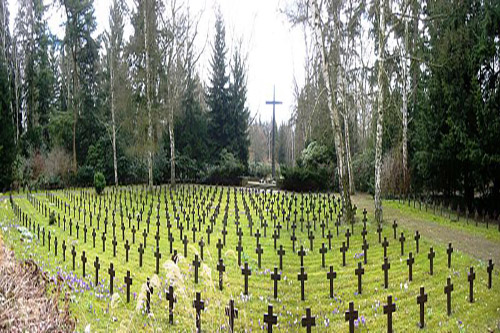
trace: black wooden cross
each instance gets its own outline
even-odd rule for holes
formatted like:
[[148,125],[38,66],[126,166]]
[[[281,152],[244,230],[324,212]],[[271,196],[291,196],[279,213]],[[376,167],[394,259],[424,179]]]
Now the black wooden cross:
[[261,236],[261,234],[258,228],[257,231],[254,235],[256,239],[256,247],[257,245],[258,243],[259,245],[259,240]]
[[292,251],[295,252],[295,243],[297,239],[297,238],[294,231],[293,231],[291,236],[290,238],[292,242]]
[[348,321],[349,323],[349,331],[350,333],[354,333],[355,324],[354,326],[355,321],[358,319],[358,312],[354,307],[354,303],[352,302],[350,302],[348,311],[345,312],[345,321]]
[[57,257],[58,247],[58,241],[57,236],[55,236],[54,243],[55,256]]
[[273,280],[274,284],[274,293],[273,295],[276,300],[278,296],[278,281],[282,280],[281,279],[281,275],[276,266],[274,267],[274,271],[275,272],[271,273],[271,279]]
[[96,258],[94,262],[95,272],[95,287],[99,286],[98,285],[99,279],[99,275],[98,275],[100,267],[99,258],[97,255]]
[[405,255],[404,254],[404,244],[406,239],[403,232],[401,232],[401,235],[399,239],[401,246],[401,256]]
[[142,233],[144,242],[144,248],[148,247],[147,246],[147,238],[148,234],[145,228],[143,231],[143,235]]
[[87,259],[85,255],[85,251],[82,251],[81,259],[82,263],[83,273],[83,277],[85,277],[86,273],[85,274],[85,270]]
[[220,258],[216,268],[218,268],[217,269],[219,273],[219,288],[222,292],[223,288],[223,274],[225,271],[225,266],[222,258]]
[[358,262],[358,266],[355,270],[355,273],[358,277],[358,293],[361,294],[362,294],[362,275],[363,275],[365,271],[363,267],[362,266],[361,262]]
[[331,240],[333,237],[333,235],[332,235],[330,230],[328,230],[327,238],[328,240],[329,248],[328,246],[329,250],[331,250]]
[[363,238],[363,242],[366,238],[366,234],[367,236],[368,232],[366,228],[367,227],[363,227],[361,234]]
[[397,229],[398,225],[395,219],[392,226],[394,233],[394,239],[397,239]]
[[424,309],[425,303],[426,303],[428,298],[427,295],[424,290],[424,287],[420,287],[420,293],[417,297],[417,304],[421,305],[420,306],[420,324],[419,322],[420,328],[423,328],[425,326],[424,317]]
[[435,255],[435,253],[432,246],[430,249],[429,255],[428,253],[428,257],[430,264],[430,275],[433,275],[433,262]]
[[303,316],[301,321],[302,327],[306,327],[306,329],[307,333],[310,333],[312,328],[312,327],[316,326],[315,317],[313,316],[311,316],[311,312],[310,308],[306,308],[306,316]]
[[282,267],[283,261],[283,257],[285,254],[285,250],[284,250],[282,245],[280,245],[280,247],[278,251],[277,252],[279,256],[279,269],[282,270],[283,268],[282,269],[283,265]]
[[412,254],[412,252],[409,253],[409,258],[407,260],[407,264],[409,268],[409,281],[412,281],[412,267],[414,263],[414,258]]
[[384,272],[384,288],[387,289],[388,287],[388,272],[390,268],[390,264],[387,257],[384,257],[384,264],[382,265],[382,269]]
[[488,279],[488,289],[491,289],[492,285],[492,274],[494,266],[492,259],[489,259],[489,263],[487,267]]
[[113,249],[113,257],[116,257],[116,251],[117,241],[115,236],[114,236],[112,241]]
[[[157,232],[154,237],[155,241],[156,239],[156,244],[157,248],[159,246],[159,242],[161,238],[160,235],[160,234],[161,233]],[[172,237],[170,233],[171,238],[173,238],[173,235]]]
[[243,250],[243,249],[241,241],[239,241],[237,247],[236,245],[236,249],[238,253],[238,266],[241,266],[241,253]]
[[216,247],[218,251],[218,258],[220,261],[222,254],[223,244],[220,238],[219,238],[217,243],[216,246]]
[[450,241],[448,248],[447,247],[448,263],[448,268],[451,268],[451,261],[453,250],[454,250],[452,246],[452,244]]
[[304,289],[305,281],[307,281],[308,277],[306,272],[305,274],[305,270],[303,266],[301,266],[301,271],[298,275],[298,279],[301,283],[301,300],[304,301],[305,299],[305,294]]
[[[204,259],[204,251],[203,251],[205,243],[204,242],[203,237],[201,237],[199,242],[198,242],[200,249],[200,255],[202,262]],[[220,257],[219,258],[220,260]]]
[[232,299],[230,299],[228,307],[226,307],[225,312],[228,317],[229,317],[229,321],[230,333],[234,332],[234,319],[237,318],[238,318],[238,308],[237,310],[234,306],[234,300]]
[[258,267],[260,270],[261,266],[261,256],[263,252],[263,248],[262,248],[260,243],[258,243],[255,252],[256,250],[256,252],[258,256]]
[[197,332],[201,332],[201,310],[204,310],[205,306],[204,307],[204,302],[205,301],[201,300],[201,296],[200,292],[196,292],[196,297],[194,301],[193,299],[193,307],[195,308],[196,312],[196,324]]
[[277,315],[274,315],[273,312],[273,307],[270,303],[268,306],[268,312],[264,314],[264,321],[268,326],[268,333],[272,333],[272,326],[277,324]]
[[187,248],[188,240],[186,235],[184,235],[183,242],[182,240],[184,247],[184,257],[187,257]]
[[303,261],[303,259],[306,254],[306,253],[302,245],[301,244],[300,251],[298,251],[298,256],[300,256],[300,260],[301,266],[304,266]]
[[63,252],[63,261],[65,261],[65,252],[67,247],[64,239],[62,245],[62,247],[61,245]]
[[345,234],[347,245],[348,250],[350,246],[350,240],[349,242],[351,234],[350,229],[347,229]]
[[333,292],[333,284],[335,277],[336,279],[337,273],[333,270],[333,266],[330,266],[329,268],[329,272],[327,272],[327,279],[329,280],[330,284],[330,298],[332,298],[334,297]]
[[244,268],[242,268],[242,273],[244,276],[244,295],[248,295],[248,276],[252,275],[251,274],[251,270],[248,267],[248,262],[245,262]]
[[108,270],[108,273],[110,277],[110,295],[113,295],[113,284],[115,273],[114,266],[113,268],[113,263],[110,263],[110,266]]
[[159,261],[161,258],[161,254],[159,250],[159,247],[157,247],[155,252],[154,255],[156,259],[156,274],[159,274]]
[[343,266],[346,266],[345,254],[347,250],[347,247],[345,246],[345,242],[343,242],[342,245],[341,249],[340,247],[340,252],[342,252],[342,258]]
[[129,258],[129,254],[130,246],[128,240],[128,238],[125,242],[124,246],[126,253],[126,262],[128,262]]
[[393,332],[392,325],[392,314],[396,311],[396,307],[395,303],[393,303],[392,299],[392,295],[389,295],[387,298],[387,305],[385,305],[383,306],[383,310],[384,314],[387,314],[388,322],[388,333],[392,333]]
[[327,248],[326,248],[324,243],[322,243],[322,247],[319,250],[319,252],[322,256],[322,266],[324,269],[325,265],[325,255],[327,252]]
[[136,231],[135,226],[132,226],[131,233],[132,231],[132,244],[135,244],[135,237]]
[[474,269],[471,265],[470,270],[470,271],[468,274],[469,288],[469,302],[472,303],[474,302],[473,289],[473,285],[476,275],[474,271]]
[[418,230],[417,230],[414,237],[416,244],[416,252],[418,255],[419,251],[419,243],[420,235]]
[[195,258],[192,263],[194,267],[195,272],[195,276],[194,276],[196,285],[198,282],[198,268],[200,267],[200,263],[198,255],[195,255]]
[[387,247],[389,246],[389,242],[387,241],[387,237],[384,237],[384,242],[383,240],[382,244],[384,251],[384,257],[387,257]]
[[151,285],[150,287],[150,280],[148,276],[146,286],[146,313],[150,313],[151,295],[153,293],[153,289]]
[[76,252],[74,244],[72,247],[72,251],[71,252],[72,256],[73,272],[75,269],[75,262]]
[[313,242],[315,238],[315,237],[312,231],[310,231],[309,234],[308,239],[309,237],[310,245],[310,250],[313,251]]
[[173,286],[171,285],[170,284],[168,290],[166,294],[166,298],[168,302],[169,306],[169,323],[172,324],[173,324],[173,310],[174,302],[176,302],[176,298],[174,294]]
[[336,223],[335,221],[336,231],[337,236],[339,236],[339,232],[340,220],[340,214],[337,218]]
[[144,249],[142,245],[142,244],[141,242],[138,249],[139,257],[139,266],[142,267],[142,262],[143,262],[142,258],[143,258]]
[[451,293],[454,289],[453,283],[452,285],[451,282],[451,277],[448,277],[447,280],[447,284],[444,289],[444,292],[447,296],[447,313],[449,317],[451,314]]
[[367,262],[367,250],[369,249],[369,245],[366,240],[367,239],[363,239],[363,246],[362,244],[363,254],[364,263],[366,266]]
[[102,238],[103,248],[103,254],[105,251],[105,246],[106,238],[106,234],[104,231],[102,234],[101,240]]

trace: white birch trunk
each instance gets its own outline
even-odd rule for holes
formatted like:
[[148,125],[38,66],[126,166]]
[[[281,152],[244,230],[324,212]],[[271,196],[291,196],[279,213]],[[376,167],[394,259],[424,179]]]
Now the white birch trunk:
[[148,170],[148,184],[151,189],[153,186],[153,155],[152,151],[153,147],[152,136],[152,128],[151,95],[151,87],[149,62],[148,33],[148,25],[147,16],[148,4],[149,3],[145,2],[144,6],[144,31],[145,51],[146,73],[146,99],[147,105],[148,127],[148,154],[147,158]]
[[382,223],[383,217],[381,194],[381,179],[382,157],[383,122],[384,106],[384,80],[383,76],[384,72],[385,33],[385,4],[384,0],[381,0],[381,3],[379,7],[380,13],[379,25],[378,66],[378,102],[377,111],[376,134],[375,169],[375,219],[378,224]]
[[402,103],[402,120],[403,124],[402,143],[402,152],[403,178],[403,190],[405,194],[408,193],[409,178],[408,171],[408,154],[407,150],[408,142],[407,136],[408,126],[408,90],[407,77],[408,73],[407,69],[408,39],[408,23],[405,19],[405,40],[403,50],[404,50],[404,54],[402,58],[403,62],[403,67],[402,65],[403,73],[403,80]]
[[169,116],[169,127],[170,149],[170,154],[171,158],[170,161],[171,171],[170,182],[173,187],[175,184],[175,178],[176,174],[175,169],[175,140],[174,133],[173,106],[172,106],[168,109],[170,109]]
[[114,174],[115,186],[118,186],[117,158],[116,145],[116,133],[115,110],[115,83],[113,58],[114,56],[112,46],[110,52],[110,73],[111,95],[111,105],[112,127],[112,140],[113,160]]
[[[341,190],[341,195],[343,203],[343,207],[345,214],[345,220],[349,222],[353,221],[353,217],[350,194],[348,184],[348,173],[345,161],[344,139],[340,123],[340,116],[336,101],[336,93],[333,91],[337,81],[337,64],[332,65],[328,58],[328,53],[325,44],[325,35],[322,29],[320,11],[317,0],[313,0],[314,20],[314,30],[316,42],[321,54],[322,73],[327,89],[328,105],[334,133],[334,139],[337,156],[337,161],[339,173],[339,182]],[[338,42],[338,35],[334,27],[334,43]],[[334,54],[337,61],[339,57],[338,50]],[[335,18],[338,22],[338,13],[334,12]]]

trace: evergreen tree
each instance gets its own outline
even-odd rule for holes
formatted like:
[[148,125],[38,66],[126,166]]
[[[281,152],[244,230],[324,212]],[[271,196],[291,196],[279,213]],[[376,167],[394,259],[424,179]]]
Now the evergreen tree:
[[239,50],[234,53],[232,68],[231,66],[232,78],[229,88],[230,105],[229,106],[231,117],[229,118],[233,125],[230,151],[234,152],[233,153],[246,168],[248,167],[249,147],[250,143],[248,133],[249,110],[246,106],[246,94],[247,90],[246,83],[246,76],[244,63]]
[[229,105],[230,99],[228,86],[229,80],[226,70],[226,58],[227,50],[225,42],[225,29],[222,17],[220,13],[218,13],[215,26],[216,30],[215,40],[212,48],[213,52],[211,63],[212,71],[207,96],[207,102],[209,109],[209,131],[212,155],[212,159],[217,159],[222,149],[229,147],[231,143],[231,118],[229,112]]

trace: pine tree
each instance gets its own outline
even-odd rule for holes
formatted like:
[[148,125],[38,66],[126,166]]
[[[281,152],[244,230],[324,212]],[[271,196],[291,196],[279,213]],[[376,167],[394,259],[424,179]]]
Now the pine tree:
[[226,73],[226,58],[227,50],[225,42],[225,28],[221,14],[218,13],[215,26],[216,30],[215,40],[213,46],[213,53],[211,61],[212,71],[207,96],[207,102],[209,109],[209,133],[211,140],[211,147],[213,162],[215,162],[223,148],[227,148],[230,144],[231,124],[229,110],[229,102],[230,100],[228,87],[229,79]]

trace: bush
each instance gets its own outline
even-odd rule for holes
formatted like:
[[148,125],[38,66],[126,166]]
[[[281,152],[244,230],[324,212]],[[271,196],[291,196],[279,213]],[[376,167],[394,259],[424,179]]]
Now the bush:
[[268,163],[258,162],[254,162],[249,165],[249,176],[254,177],[261,178],[265,178],[270,175],[271,175],[272,171],[272,166]]
[[49,216],[49,225],[55,225],[56,221],[55,212],[53,211],[52,210]]
[[360,154],[353,157],[352,165],[353,173],[354,177],[355,187],[357,191],[366,192],[374,195],[374,174],[375,166],[374,168],[375,151],[373,147],[369,146]]
[[299,167],[285,168],[282,169],[283,178],[280,183],[280,188],[287,190],[302,192],[331,189],[333,186],[333,174],[324,168],[316,169],[304,167]]
[[106,185],[106,181],[104,176],[102,172],[96,172],[94,175],[94,185],[96,193],[100,195],[103,191]]
[[93,178],[95,177],[94,173],[94,169],[90,166],[86,165],[79,167],[74,179],[73,183],[77,186],[81,186],[86,187],[91,186],[93,182]]
[[235,158],[233,154],[229,152],[224,148],[220,154],[220,158],[219,163],[215,166],[210,167],[207,172],[207,176],[205,177],[204,182],[208,184],[225,185],[240,185],[241,180],[240,177],[245,173],[245,167]]

